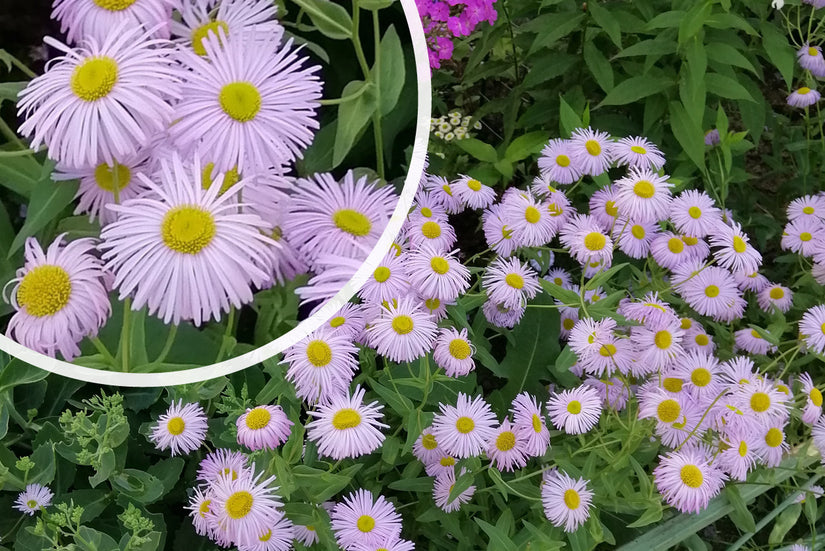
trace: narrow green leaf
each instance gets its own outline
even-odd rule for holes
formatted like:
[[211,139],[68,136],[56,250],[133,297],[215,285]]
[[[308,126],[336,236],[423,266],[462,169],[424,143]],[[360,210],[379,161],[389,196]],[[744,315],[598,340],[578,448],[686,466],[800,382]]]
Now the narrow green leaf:
[[714,61],[721,63],[746,69],[758,75],[758,72],[749,59],[738,50],[732,46],[728,44],[720,42],[713,42],[706,45],[706,50],[708,58]]
[[547,133],[543,131],[537,131],[522,135],[513,140],[507,148],[505,152],[505,159],[510,162],[514,163],[522,160],[533,154],[537,154],[541,151],[548,141]]
[[725,489],[725,494],[733,510],[730,514],[731,519],[744,531],[751,532],[755,531],[756,527],[755,521],[753,515],[749,510],[736,485],[728,485]]
[[375,11],[386,8],[392,5],[395,0],[359,0],[359,6],[364,9],[369,10]]
[[665,55],[674,53],[678,50],[676,42],[665,38],[652,39],[644,40],[624,49],[615,56],[617,58],[638,56],[659,55]]
[[395,108],[405,83],[406,73],[404,55],[400,39],[394,25],[390,25],[380,43],[380,73],[378,77],[380,95],[379,109],[382,115],[388,114]]
[[[537,51],[551,46],[574,30],[578,28],[585,16],[586,15],[581,13],[571,17],[570,12],[546,14],[548,16],[555,16],[551,19],[542,20],[541,27],[529,50],[531,54]],[[541,16],[532,22],[537,23],[544,16]]]
[[762,23],[760,28],[764,50],[770,60],[782,74],[788,88],[792,87],[793,76],[796,60],[794,51],[790,44],[784,31],[780,31],[773,23],[767,21]]
[[460,148],[475,158],[483,162],[494,163],[498,161],[498,155],[493,146],[474,138],[460,140],[455,142]]
[[292,0],[297,4],[308,14],[313,23],[322,34],[334,39],[350,39],[352,36],[352,31],[353,25],[351,16],[344,7],[329,0]]
[[65,208],[71,203],[77,190],[78,185],[76,181],[55,183],[48,178],[37,183],[37,187],[33,190],[31,200],[29,204],[26,220],[20,231],[16,236],[8,252],[8,256],[12,255],[23,246],[25,239],[33,235],[51,221]]
[[489,537],[488,551],[492,550],[497,551],[517,551],[517,547],[506,533],[498,527],[488,523],[477,517],[473,519]]
[[341,103],[338,109],[337,131],[336,131],[332,162],[333,167],[340,165],[351,150],[356,138],[364,128],[370,120],[377,107],[376,100],[375,85],[371,82],[355,80],[347,84],[342,93],[343,98],[365,89],[354,99]]
[[635,76],[627,79],[617,85],[611,90],[597,107],[612,105],[625,105],[646,97],[659,93],[671,87],[674,83],[668,80],[662,79],[655,79],[648,76]]
[[595,1],[592,1],[587,4],[589,10],[595,21],[606,33],[614,44],[620,49],[622,48],[621,39],[621,30],[619,22],[609,10]]
[[712,93],[724,98],[736,100],[740,100],[755,101],[749,92],[740,84],[735,80],[727,76],[716,73],[709,73],[705,75],[705,82],[708,92]]
[[588,41],[584,45],[583,53],[585,62],[597,83],[601,87],[604,92],[608,93],[614,88],[614,75],[612,65],[592,41]]
[[678,43],[681,45],[685,43],[691,38],[697,34],[704,24],[712,9],[712,4],[710,0],[702,0],[698,2],[686,13],[679,26]]
[[678,102],[670,102],[670,124],[673,134],[688,156],[700,170],[704,170],[704,135],[700,127],[689,117],[682,104]]
[[564,99],[560,94],[560,105],[559,109],[560,117],[560,132],[565,136],[570,136],[573,130],[584,126],[580,117]]

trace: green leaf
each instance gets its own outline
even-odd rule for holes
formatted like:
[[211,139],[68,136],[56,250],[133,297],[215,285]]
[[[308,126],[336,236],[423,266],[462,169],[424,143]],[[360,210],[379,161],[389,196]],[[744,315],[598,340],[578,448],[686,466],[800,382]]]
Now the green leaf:
[[407,414],[415,408],[411,400],[402,394],[388,388],[370,379],[370,388],[374,391],[398,414],[404,416],[409,415]]
[[85,551],[119,551],[119,547],[117,543],[112,537],[107,534],[86,526],[80,526],[74,536],[74,542],[78,549]]
[[512,163],[505,159],[503,159],[494,163],[494,167],[501,173],[504,178],[504,182],[511,180],[514,174],[514,168]]
[[619,58],[636,56],[663,55],[672,54],[677,51],[677,45],[674,41],[663,38],[651,39],[641,41],[619,52],[615,57]]
[[42,380],[48,376],[48,372],[25,363],[15,358],[10,361],[4,367],[0,369],[0,393],[19,385],[30,384]]
[[692,9],[687,12],[679,25],[678,42],[680,46],[685,43],[699,32],[710,14],[712,8],[712,4],[710,0],[702,0],[694,5]]
[[447,500],[452,501],[458,498],[459,495],[471,487],[474,479],[472,472],[467,471],[460,475],[450,489]]
[[534,53],[539,50],[546,48],[554,44],[559,40],[578,28],[585,16],[586,15],[581,13],[571,17],[570,12],[544,14],[534,19],[531,24],[525,25],[525,31],[537,26],[539,31],[530,48],[529,53]]
[[678,28],[685,17],[686,13],[684,10],[674,10],[670,11],[664,12],[651,19],[645,26],[646,31],[667,28]]
[[572,290],[563,288],[563,287],[551,281],[541,278],[539,282],[543,289],[554,298],[567,305],[573,304],[578,305],[580,302],[580,295]]
[[362,92],[356,98],[339,104],[338,113],[337,128],[334,145],[332,163],[334,167],[340,165],[351,150],[356,138],[367,124],[377,108],[375,86],[372,82],[354,80],[347,84],[342,93],[343,98],[358,92]]
[[595,79],[598,85],[608,94],[614,87],[614,75],[612,66],[596,45],[591,40],[584,44],[583,52],[585,63]]
[[719,63],[739,67],[750,71],[755,74],[759,74],[748,58],[743,55],[739,50],[728,44],[720,42],[715,42],[707,44],[705,49],[707,53],[708,58]]
[[38,163],[33,156],[22,156],[20,157],[4,157],[0,163],[0,185],[20,195],[25,198],[29,198],[33,189],[35,189],[43,171],[42,165]]
[[597,107],[609,105],[625,105],[646,97],[659,93],[673,86],[674,82],[664,79],[657,79],[646,76],[636,76],[629,78],[615,86],[606,96]]
[[621,29],[618,21],[610,11],[595,1],[592,1],[587,3],[588,9],[596,23],[604,30],[614,44],[620,49],[622,48],[621,39]]
[[[71,203],[76,193],[78,186],[78,182],[64,182],[54,183],[47,177],[38,183],[32,192],[31,199],[28,206],[26,221],[12,243],[8,255],[12,255],[23,246],[25,240],[43,228]],[[49,169],[44,166],[44,171]]]
[[670,125],[673,134],[688,156],[700,170],[704,170],[704,135],[701,129],[686,112],[682,104],[678,102],[670,102]]
[[353,25],[351,16],[344,7],[329,0],[292,0],[297,4],[308,14],[313,23],[322,34],[334,39],[348,39],[352,38]]
[[548,142],[548,137],[546,132],[542,131],[537,131],[522,135],[513,140],[507,148],[505,152],[505,159],[510,162],[514,163],[522,160],[533,154],[539,153]]
[[796,59],[795,58],[795,53],[789,42],[787,37],[784,32],[779,30],[773,23],[765,21],[760,28],[764,50],[770,60],[781,73],[789,90],[792,85]]
[[386,8],[392,5],[395,0],[359,0],[359,7],[368,10],[375,11]]
[[796,524],[802,510],[801,504],[793,503],[780,513],[774,524],[769,536],[768,541],[769,545],[773,546],[778,545],[784,541],[787,534]]
[[474,138],[469,138],[455,142],[460,148],[478,160],[490,163],[496,163],[498,160],[498,155],[493,146]]
[[[397,104],[405,82],[406,72],[404,55],[400,39],[394,25],[390,25],[380,43],[380,70],[376,80],[379,87],[379,109],[382,116],[390,113]],[[371,71],[375,74],[375,66]]]
[[559,110],[560,114],[560,132],[566,136],[569,136],[576,129],[584,126],[580,117],[564,99],[561,95],[559,96],[560,102]]
[[18,93],[25,88],[28,83],[24,81],[22,82],[4,82],[0,83],[0,104],[4,101],[11,101],[16,103],[17,99]]
[[109,480],[111,485],[114,490],[142,504],[148,504],[153,502],[162,496],[164,488],[162,482],[157,478],[146,472],[135,469],[124,469],[124,470],[110,477]]
[[709,92],[726,99],[756,101],[746,89],[734,79],[718,73],[709,73],[705,75],[705,83]]
[[728,485],[725,489],[725,494],[733,509],[730,515],[732,521],[745,532],[753,532],[757,529],[753,516],[742,497],[736,485]]
[[488,551],[517,551],[518,549],[510,538],[508,534],[498,527],[488,523],[477,517],[473,519],[489,537]]

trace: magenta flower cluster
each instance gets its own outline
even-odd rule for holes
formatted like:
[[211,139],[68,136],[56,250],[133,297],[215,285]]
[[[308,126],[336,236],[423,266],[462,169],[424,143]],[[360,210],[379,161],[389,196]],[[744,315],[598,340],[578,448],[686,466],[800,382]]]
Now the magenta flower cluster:
[[451,59],[454,47],[453,38],[458,37],[469,36],[480,22],[486,21],[491,25],[497,20],[497,13],[493,6],[496,0],[416,0],[427,40],[431,68],[440,68],[442,60]]

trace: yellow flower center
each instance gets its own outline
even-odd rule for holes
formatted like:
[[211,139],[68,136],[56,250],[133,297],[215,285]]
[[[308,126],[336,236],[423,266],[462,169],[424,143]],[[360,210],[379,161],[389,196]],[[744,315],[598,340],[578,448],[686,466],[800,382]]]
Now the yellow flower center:
[[647,199],[652,197],[655,193],[655,188],[651,182],[644,180],[639,180],[634,186],[634,193],[639,197]]
[[269,423],[271,419],[271,413],[265,408],[259,407],[251,410],[247,415],[245,421],[246,426],[251,430],[260,430],[266,427]]
[[736,253],[742,253],[746,251],[747,245],[745,241],[739,236],[734,236],[733,241],[733,248]]
[[804,214],[809,215],[813,214],[815,211],[815,209],[814,208],[810,206],[807,206],[802,209],[802,210]]
[[110,11],[121,11],[126,9],[133,5],[137,0],[93,0],[96,5],[101,8]]
[[810,88],[806,87],[800,87],[797,91],[798,94],[802,95],[806,95],[811,92]]
[[199,509],[199,514],[201,518],[205,518],[206,514],[210,512],[211,500],[205,500],[200,504]]
[[821,407],[823,402],[823,397],[821,392],[816,388],[812,388],[809,393],[809,397],[812,403],[817,407]]
[[444,467],[447,467],[455,465],[455,459],[449,456],[445,456],[439,460],[440,465]]
[[446,184],[445,183],[442,187],[442,190],[448,195],[452,197],[453,194],[452,193],[450,186]]
[[694,246],[698,244],[698,238],[687,236],[683,236],[682,238],[683,242],[689,246]]
[[[222,195],[241,180],[241,176],[236,166],[224,173],[223,180],[220,185],[219,195]],[[202,179],[202,189],[207,190],[213,185],[213,178],[212,174],[215,164],[211,162],[205,165],[202,171],[201,177]]]
[[599,251],[605,248],[606,242],[606,237],[602,234],[598,232],[589,232],[585,237],[584,242],[585,248],[591,251]]
[[252,494],[246,491],[240,491],[232,494],[227,500],[225,504],[225,508],[230,518],[237,520],[245,517],[251,512],[254,501]]
[[571,163],[570,158],[566,155],[561,154],[563,155],[558,155],[556,158],[556,164],[559,166],[564,168],[569,166]]
[[679,378],[673,377],[668,377],[663,380],[663,387],[670,392],[677,393],[681,391],[683,386],[683,380]]
[[608,200],[605,204],[605,211],[608,215],[612,217],[616,217],[618,213],[618,209],[616,206],[614,201],[610,200]]
[[498,436],[495,443],[496,447],[499,451],[505,452],[510,450],[515,447],[516,441],[515,434],[511,431],[502,431]]
[[685,244],[682,240],[676,237],[673,237],[668,240],[668,245],[667,243],[668,248],[672,253],[677,254],[682,253],[684,249]]
[[70,82],[71,91],[83,101],[92,102],[107,96],[112,90],[118,80],[118,65],[113,58],[102,56],[88,59],[74,69]]
[[325,342],[321,340],[313,340],[308,345],[306,349],[307,358],[314,367],[323,367],[329,364],[332,360],[332,352],[330,346]]
[[228,83],[222,87],[218,98],[221,107],[226,114],[233,119],[239,122],[247,122],[255,118],[261,107],[261,96],[259,91],[252,83],[243,81]]
[[131,176],[131,171],[127,166],[117,163],[112,168],[104,162],[96,167],[94,173],[95,181],[99,188],[111,193],[115,191],[115,180],[117,183],[117,190],[120,191],[127,187],[130,182]]
[[358,530],[364,533],[369,533],[374,529],[375,525],[375,521],[371,516],[367,515],[363,515],[358,518],[357,522],[357,526]]
[[645,237],[646,233],[644,227],[640,225],[633,225],[631,228],[631,234],[637,239],[642,239]]
[[709,344],[709,339],[707,335],[701,333],[696,335],[694,339],[697,345],[701,346],[705,346]]
[[771,404],[771,400],[768,394],[761,392],[755,392],[750,399],[750,405],[752,410],[756,412],[761,413],[766,411],[770,408]]
[[36,317],[42,317],[54,315],[63,309],[68,303],[71,297],[72,285],[68,272],[59,266],[53,265],[42,265],[32,269],[26,274],[17,290],[17,304],[30,315]]
[[377,282],[382,283],[388,280],[391,276],[391,272],[388,267],[383,266],[379,266],[374,272],[373,277]]
[[432,221],[428,221],[423,224],[421,228],[422,234],[425,237],[429,239],[434,239],[438,238],[441,234],[441,228],[439,224]]
[[452,340],[449,344],[449,352],[451,356],[459,360],[463,360],[469,357],[472,352],[470,346],[465,339],[457,338]]
[[228,24],[222,21],[213,21],[198,27],[192,31],[191,37],[193,49],[195,53],[201,56],[205,56],[207,53],[203,42],[210,32],[217,37],[220,37],[218,30],[222,28],[224,35],[228,37],[229,31]]
[[657,407],[657,416],[660,421],[664,423],[672,423],[677,420],[681,412],[680,404],[675,399],[665,399]]
[[746,442],[744,441],[740,441],[740,443],[738,447],[738,453],[741,457],[745,457],[748,451],[748,447]]
[[769,447],[774,448],[780,446],[784,438],[783,432],[777,428],[770,428],[767,432],[765,436],[765,442]]
[[616,346],[610,343],[602,345],[599,351],[600,355],[604,357],[612,357],[617,351]]
[[569,331],[575,326],[575,324],[574,320],[570,318],[565,318],[567,319],[564,319],[562,324],[565,329]]
[[702,486],[704,478],[701,470],[697,466],[689,464],[682,467],[680,471],[680,477],[683,483],[688,487],[696,489]]
[[563,496],[563,500],[565,504],[569,509],[574,510],[578,509],[580,505],[580,495],[573,489],[569,489],[564,492]]
[[681,321],[680,325],[681,329],[686,330],[691,328],[692,326],[692,321],[688,318],[682,318]]
[[268,541],[272,538],[272,533],[271,528],[264,533],[264,534],[259,537],[259,541],[264,542]]
[[632,152],[639,154],[646,154],[647,152],[645,148],[641,146],[637,145],[634,145],[630,148]]
[[714,298],[718,296],[720,292],[720,290],[718,286],[714,285],[710,285],[705,288],[705,295],[710,298]]
[[695,386],[700,387],[705,387],[710,383],[712,376],[709,370],[701,367],[693,370],[691,374],[691,381]]
[[420,211],[421,215],[427,218],[431,218],[433,214],[431,209],[427,207],[424,207],[420,209]]
[[436,273],[441,275],[446,274],[449,270],[449,265],[447,261],[442,257],[433,257],[430,263],[432,270]]
[[346,322],[345,318],[341,316],[337,316],[330,320],[329,325],[334,328],[340,327],[341,326]]
[[222,470],[220,474],[223,476],[231,476],[232,481],[233,480],[237,480],[238,476],[237,472],[230,468],[226,468]]
[[467,434],[473,431],[475,427],[475,422],[469,417],[463,416],[458,418],[456,422],[456,428],[459,432],[463,434]]
[[770,298],[774,300],[778,300],[784,297],[785,294],[781,287],[776,287],[772,289],[771,289],[769,293]]
[[534,414],[532,416],[532,427],[535,433],[540,433],[542,430],[543,425],[542,424],[541,420],[538,415]]
[[167,423],[167,428],[168,432],[174,436],[177,436],[183,433],[185,429],[185,424],[184,420],[180,417],[172,417]]
[[694,219],[698,219],[702,216],[702,212],[700,208],[696,206],[691,206],[688,210],[688,214],[690,217]]
[[428,310],[433,311],[434,311],[439,308],[440,304],[440,299],[436,298],[432,298],[430,299],[426,299],[425,302],[425,306]]
[[422,445],[425,449],[429,450],[433,450],[437,448],[438,444],[435,438],[432,434],[425,434],[422,438]]
[[395,332],[400,335],[404,335],[408,334],[413,331],[414,327],[414,323],[412,318],[406,315],[399,315],[393,318],[392,327]]
[[571,414],[576,415],[580,413],[582,409],[581,402],[576,400],[571,400],[567,405],[567,411]]
[[811,240],[813,235],[808,232],[801,232],[799,236],[800,241],[807,242]]
[[481,182],[475,179],[471,179],[467,181],[467,187],[473,191],[480,191],[482,186]]
[[534,224],[540,221],[541,216],[539,210],[532,206],[528,206],[525,211],[525,220],[529,223]]
[[597,156],[601,154],[602,150],[601,146],[598,141],[591,139],[586,141],[585,146],[586,151],[592,156]]
[[522,289],[524,285],[524,279],[518,274],[514,273],[510,273],[505,277],[505,281],[507,285],[515,289]]
[[163,241],[170,249],[180,253],[193,255],[198,253],[210,244],[216,233],[216,226],[212,214],[198,207],[192,206],[181,206],[171,210],[165,215],[161,227],[161,233]]
[[813,47],[809,47],[808,50],[808,55],[811,56],[816,56],[818,55],[818,51],[817,49]]
[[670,348],[672,341],[672,336],[670,332],[666,330],[660,330],[655,334],[654,341],[656,346],[660,349],[664,350]]
[[355,410],[351,408],[342,408],[335,413],[332,420],[333,427],[338,430],[344,430],[358,427],[361,423],[361,415]]
[[362,237],[368,235],[371,230],[371,222],[365,215],[355,210],[349,209],[340,209],[333,214],[332,221],[336,227],[345,232],[358,237]]

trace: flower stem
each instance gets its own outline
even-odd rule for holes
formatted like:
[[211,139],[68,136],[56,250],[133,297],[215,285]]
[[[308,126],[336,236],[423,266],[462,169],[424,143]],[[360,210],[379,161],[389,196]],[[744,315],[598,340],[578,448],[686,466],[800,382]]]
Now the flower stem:
[[169,353],[175,341],[178,329],[178,325],[174,323],[170,328],[168,332],[166,341],[164,347],[159,355],[151,365],[156,365],[160,364],[165,360]]
[[121,367],[123,372],[129,372],[129,361],[130,351],[129,340],[131,328],[131,298],[126,298],[124,302],[124,307],[123,320],[120,343],[121,357],[122,363]]
[[98,337],[89,337],[90,342],[94,345],[97,350],[112,367],[113,368],[117,368],[117,362],[105,345]]

